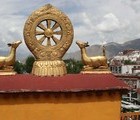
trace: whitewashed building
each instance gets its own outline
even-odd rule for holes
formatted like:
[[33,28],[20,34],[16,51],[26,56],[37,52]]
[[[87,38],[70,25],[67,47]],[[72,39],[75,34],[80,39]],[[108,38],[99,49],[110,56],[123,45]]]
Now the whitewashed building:
[[140,73],[140,51],[138,50],[124,50],[123,52],[119,52],[118,55],[114,56],[110,61],[110,70],[113,72],[111,73],[120,74],[135,74],[133,75]]
[[124,50],[123,52],[119,52],[116,56],[113,57],[113,59],[117,60],[126,61],[124,60],[129,60],[135,62],[136,62],[139,57],[140,59],[140,50],[135,50],[129,49],[131,50]]
[[134,75],[114,75],[121,80],[123,80],[130,88],[130,90],[126,96],[124,96],[125,99],[126,97],[128,101],[133,102],[139,102],[140,105],[140,76],[136,75],[138,76]]

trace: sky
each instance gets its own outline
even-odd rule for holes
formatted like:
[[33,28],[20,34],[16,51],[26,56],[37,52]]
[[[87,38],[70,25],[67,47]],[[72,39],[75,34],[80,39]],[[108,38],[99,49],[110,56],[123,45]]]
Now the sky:
[[73,43],[69,51],[70,52],[74,52],[72,51],[80,50],[79,49],[75,43],[77,39],[78,40],[89,42],[90,45],[99,44],[105,44],[111,42],[123,43],[127,41],[135,39],[140,38],[140,0],[1,0],[0,3],[0,49],[3,50],[7,50],[8,52],[8,48],[6,44],[17,40],[22,40],[22,45],[20,45],[19,49],[18,47],[19,51],[29,54],[29,51],[24,42],[23,34],[23,30],[25,22],[30,14],[35,10],[49,3],[56,7],[65,13],[70,19],[73,25],[74,31],[74,36]]

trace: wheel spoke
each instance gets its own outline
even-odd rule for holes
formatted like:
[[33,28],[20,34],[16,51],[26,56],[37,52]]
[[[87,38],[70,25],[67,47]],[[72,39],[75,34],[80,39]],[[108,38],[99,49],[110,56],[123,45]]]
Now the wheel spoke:
[[44,35],[43,37],[42,37],[37,41],[41,44],[42,44],[46,38]]
[[53,30],[57,29],[60,25],[57,23],[55,23],[52,28],[52,30]]
[[56,31],[54,32],[53,33],[53,34],[62,35],[62,31]]
[[40,28],[44,30],[46,30],[46,27],[41,23],[37,26]]
[[51,46],[50,36],[49,38],[48,36],[47,45],[47,46]]
[[51,20],[46,20],[47,24],[47,28],[50,28],[51,26]]
[[52,38],[56,45],[57,44],[61,41],[59,40],[54,36],[52,36]]
[[36,31],[36,35],[43,35],[44,33],[44,31]]

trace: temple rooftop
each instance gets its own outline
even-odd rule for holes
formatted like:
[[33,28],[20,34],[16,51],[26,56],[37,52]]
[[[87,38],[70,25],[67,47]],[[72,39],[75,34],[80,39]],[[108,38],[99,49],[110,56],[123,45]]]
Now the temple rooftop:
[[110,73],[106,74],[104,73],[102,74],[68,74],[63,76],[55,77],[42,77],[36,76],[29,74],[19,74],[8,76],[0,76],[0,93],[13,93],[32,92],[73,92],[100,91],[117,90],[121,91],[125,91],[129,89],[129,87],[123,82]]

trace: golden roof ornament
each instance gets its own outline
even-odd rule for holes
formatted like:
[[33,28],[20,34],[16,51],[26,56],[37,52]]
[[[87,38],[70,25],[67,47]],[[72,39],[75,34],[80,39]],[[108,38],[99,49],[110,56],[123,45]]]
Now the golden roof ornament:
[[83,70],[82,69],[81,73],[110,73],[110,71],[108,69],[107,58],[105,52],[105,46],[103,46],[103,54],[102,56],[98,56],[90,57],[87,55],[86,48],[87,47],[89,46],[87,41],[86,43],[81,41],[77,41],[76,43],[79,47],[81,51],[81,58],[84,65]]
[[13,66],[14,65],[16,58],[16,50],[18,46],[22,43],[22,41],[18,41],[20,40],[16,41],[12,43],[10,43],[6,44],[10,47],[11,47],[11,49],[9,53],[9,55],[5,56],[0,56],[0,75],[15,75],[16,73],[15,71],[14,73]]
[[73,40],[73,27],[70,20],[69,19],[65,14],[53,6],[49,4],[48,4],[44,6],[35,11],[30,15],[25,24],[24,29],[24,36],[25,42],[27,46],[34,56],[35,56],[36,60],[34,63],[32,71],[32,74],[40,76],[59,76],[63,75],[67,73],[65,64],[62,59],[62,58],[70,46]]

